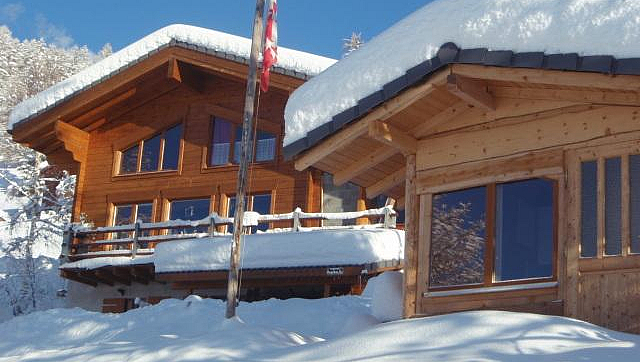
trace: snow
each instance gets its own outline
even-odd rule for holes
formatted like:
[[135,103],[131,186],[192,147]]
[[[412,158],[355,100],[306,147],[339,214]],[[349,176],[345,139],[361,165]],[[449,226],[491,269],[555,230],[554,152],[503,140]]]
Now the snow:
[[150,264],[154,262],[154,255],[139,255],[134,258],[127,256],[122,256],[100,257],[83,259],[76,261],[63,264],[60,268],[63,269],[86,269],[88,270],[95,269],[107,266],[116,266],[135,265]]
[[541,51],[548,53],[577,53],[581,55],[611,55],[619,58],[640,57],[640,1],[556,0],[485,0],[436,0],[406,17],[319,75],[306,82],[291,95],[285,110],[286,129],[284,143],[288,145],[306,136],[309,131],[330,121],[333,116],[357,104],[359,100],[381,89],[384,84],[399,77],[412,67],[435,56],[440,46],[447,42],[454,42],[459,48],[472,48],[485,47],[491,50],[512,50],[516,52]]
[[366,286],[365,290],[363,294],[371,298],[371,314],[378,320],[384,322],[401,319],[403,313],[402,308],[403,304],[402,299],[403,273],[399,271],[385,272],[369,281]]
[[[62,101],[68,97],[120,71],[173,42],[184,43],[197,47],[200,51],[224,53],[224,57],[235,56],[245,60],[249,58],[251,40],[246,38],[224,33],[209,29],[179,24],[174,24],[160,29],[72,76],[20,103],[15,107],[9,117],[9,129],[19,122],[48,108]],[[281,68],[291,72],[303,73],[303,77],[317,74],[335,62],[336,60],[290,49],[279,47],[278,52],[278,62],[275,66],[274,72]]]
[[[242,268],[267,268],[364,264],[387,260],[399,260],[403,258],[404,231],[392,229],[369,229],[360,229],[316,230],[300,232],[265,233],[246,235],[243,242],[242,261]],[[231,236],[197,239],[161,243],[156,246],[154,256],[155,271],[159,273],[189,271],[220,270],[228,270]]]
[[[478,311],[379,323],[370,314],[369,300],[365,297],[347,296],[313,300],[295,299],[240,303],[237,318],[224,320],[225,302],[191,296],[184,300],[168,299],[156,305],[132,310],[122,314],[104,314],[74,309],[53,309],[14,318],[0,325],[0,361],[120,361],[143,362],[170,361],[466,361],[602,361],[607,360],[623,362],[636,361],[639,352],[640,336],[615,332],[583,322],[561,317],[497,311]],[[355,319],[362,322],[358,329],[345,333]]]

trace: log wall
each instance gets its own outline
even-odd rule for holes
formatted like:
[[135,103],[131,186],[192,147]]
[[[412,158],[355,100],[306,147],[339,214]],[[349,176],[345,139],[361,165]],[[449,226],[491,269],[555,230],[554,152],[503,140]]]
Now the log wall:
[[[91,132],[87,161],[80,167],[74,219],[78,220],[82,212],[97,226],[108,225],[112,219],[113,204],[132,202],[151,201],[155,202],[154,221],[167,219],[168,200],[183,198],[212,197],[212,210],[226,215],[227,196],[236,193],[237,165],[208,167],[206,163],[211,135],[211,121],[215,115],[240,124],[244,98],[244,82],[225,77],[209,76],[201,93],[182,85],[122,115]],[[258,127],[278,135],[276,160],[272,162],[256,163],[251,166],[250,193],[272,193],[272,213],[289,212],[298,206],[307,211],[318,211],[320,193],[316,190],[308,191],[314,184],[308,171],[302,172],[295,171],[291,162],[285,162],[281,153],[284,105],[289,94],[274,88],[261,96]],[[117,175],[116,162],[118,152],[179,122],[183,122],[183,140],[178,170],[128,175]]]
[[[581,104],[559,104],[554,101],[532,103],[530,111],[509,109],[512,102],[496,97],[497,109],[490,114],[499,115],[491,119],[473,110],[453,119],[448,126],[434,131],[420,140],[417,155],[416,187],[420,198],[420,221],[417,296],[417,315],[431,315],[465,310],[490,308],[566,315],[618,330],[640,333],[640,256],[628,253],[628,241],[623,241],[624,252],[617,256],[598,256],[594,258],[579,258],[580,218],[579,169],[581,159],[611,157],[640,152],[640,125],[637,120],[637,107]],[[515,288],[502,291],[486,291],[481,288],[475,293],[461,295],[432,293],[428,286],[432,198],[434,194],[488,184],[520,180],[535,177],[551,178],[557,182],[555,246],[553,284],[546,284],[544,288]],[[629,194],[623,182],[623,231],[628,239],[628,212]],[[604,247],[603,232],[600,232],[599,251]],[[599,226],[604,225],[600,215]],[[629,165],[623,160],[623,168]]]

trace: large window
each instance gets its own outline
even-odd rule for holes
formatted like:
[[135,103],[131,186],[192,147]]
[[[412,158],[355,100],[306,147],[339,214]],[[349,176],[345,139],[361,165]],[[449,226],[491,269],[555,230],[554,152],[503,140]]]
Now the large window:
[[553,259],[555,243],[554,221],[555,181],[540,178],[521,181],[495,184],[433,195],[431,239],[431,256],[429,282],[430,287],[452,287],[468,285],[489,286],[500,282],[553,277]]
[[152,137],[141,141],[121,152],[120,165],[119,174],[128,174],[159,171],[170,170],[177,170],[180,150],[180,143],[182,136],[182,123],[172,127],[163,132]]
[[[153,221],[153,202],[145,202],[143,203],[120,204],[114,206],[114,218],[112,223],[114,226],[123,225],[128,225],[133,224],[137,219],[145,223],[149,223]],[[113,238],[124,238],[133,237],[132,232],[117,232],[112,235]],[[149,231],[145,231],[140,235],[145,236],[149,235]],[[146,243],[141,246],[146,248]]]
[[[218,166],[239,163],[241,152],[242,126],[220,118],[214,118],[212,126],[213,133],[211,139],[210,152],[208,162],[210,166]],[[259,130],[257,130],[255,140],[254,155],[253,160],[256,162],[265,162],[274,160],[276,155],[276,137],[274,134]]]
[[[340,212],[346,212],[357,211],[357,203],[361,193],[360,187],[350,182],[344,184],[340,186],[336,186],[333,181],[333,175],[326,173],[322,173],[322,212],[329,212],[333,213]],[[355,220],[323,220],[323,226],[332,226],[351,225],[355,224]]]
[[[169,215],[170,220],[178,220],[193,221],[205,219],[209,214],[210,206],[210,198],[201,198],[197,199],[175,200],[170,202]],[[203,232],[207,232],[209,226],[199,226],[201,227],[194,228],[176,229],[175,233],[181,232],[186,233]]]
[[[258,213],[262,215],[271,213],[271,207],[272,199],[271,194],[253,194],[245,198],[245,209],[248,211],[253,211]],[[234,217],[235,213],[236,205],[236,196],[232,196],[228,198],[228,217]],[[268,224],[260,224],[256,227],[252,227],[252,233],[254,233],[258,230],[264,231],[268,229]]]

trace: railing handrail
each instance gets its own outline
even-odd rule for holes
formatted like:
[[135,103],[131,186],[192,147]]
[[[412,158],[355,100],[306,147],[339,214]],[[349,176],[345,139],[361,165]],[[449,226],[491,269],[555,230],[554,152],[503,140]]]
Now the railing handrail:
[[[256,226],[255,220],[259,223],[267,223],[279,221],[288,221],[295,220],[296,216],[301,220],[351,220],[366,217],[375,217],[386,216],[388,212],[391,217],[396,216],[396,211],[390,206],[386,206],[378,209],[370,209],[361,211],[333,213],[310,213],[304,212],[297,208],[293,212],[280,214],[267,214],[263,215],[253,212],[246,212],[245,221],[244,225],[249,226]],[[139,230],[144,231],[162,229],[172,229],[205,226],[210,226],[212,218],[215,226],[233,225],[233,218],[220,216],[214,212],[205,218],[191,221],[178,219],[159,222],[144,223],[140,223]],[[130,232],[135,231],[136,223],[131,224],[101,227],[87,227],[76,224],[72,224],[72,228],[75,236],[106,233],[121,232]]]
[[[149,242],[155,243],[173,240],[220,236],[224,234],[216,232],[218,226],[230,225],[234,222],[232,218],[222,217],[215,212],[202,219],[193,221],[183,220],[172,220],[160,222],[144,223],[139,220],[132,224],[101,227],[88,227],[77,224],[68,224],[65,228],[63,240],[63,249],[61,257],[68,258],[72,253],[72,244],[76,247],[105,246],[130,245],[130,254],[133,259],[139,250]],[[306,213],[297,207],[292,213],[262,215],[255,212],[245,212],[244,226],[254,227],[260,224],[282,221],[292,221],[292,228],[284,228],[284,230],[299,231],[306,228],[301,227],[301,220],[352,220],[361,218],[384,217],[383,223],[374,226],[385,228],[394,228],[396,224],[395,220],[396,212],[391,205],[380,208],[353,212],[331,213]],[[144,235],[143,231],[204,227],[208,227],[208,232],[192,232],[184,234],[171,234]],[[74,239],[78,238],[83,239],[91,235],[112,233],[127,232],[133,233],[126,237],[108,238],[101,240],[94,239],[87,243],[74,244]],[[90,256],[88,252],[80,255]]]

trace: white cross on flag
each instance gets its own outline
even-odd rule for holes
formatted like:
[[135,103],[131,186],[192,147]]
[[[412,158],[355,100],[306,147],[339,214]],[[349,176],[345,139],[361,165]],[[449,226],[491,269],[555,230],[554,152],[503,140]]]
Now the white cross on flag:
[[270,67],[277,62],[277,23],[276,19],[277,11],[277,0],[270,0],[269,5],[266,25],[263,57],[263,61],[260,85],[261,91],[266,92],[268,89]]

